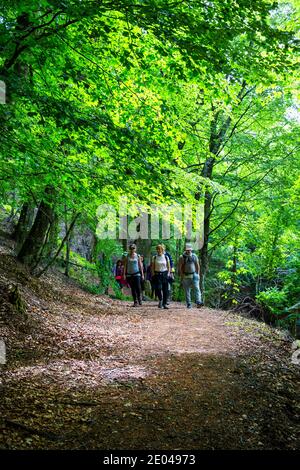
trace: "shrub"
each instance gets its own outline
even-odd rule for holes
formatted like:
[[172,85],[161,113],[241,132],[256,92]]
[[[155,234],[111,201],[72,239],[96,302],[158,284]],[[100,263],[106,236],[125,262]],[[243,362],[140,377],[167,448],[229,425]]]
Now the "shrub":
[[256,295],[256,299],[259,305],[264,309],[270,314],[270,319],[271,323],[279,324],[279,322],[282,323],[280,320],[280,316],[284,315],[285,313],[288,301],[286,293],[282,290],[280,290],[276,287],[272,287],[265,290]]

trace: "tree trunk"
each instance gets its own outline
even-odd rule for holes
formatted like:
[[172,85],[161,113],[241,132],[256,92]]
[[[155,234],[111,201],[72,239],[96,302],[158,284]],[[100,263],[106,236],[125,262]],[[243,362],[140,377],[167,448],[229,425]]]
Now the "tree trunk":
[[36,274],[37,277],[39,277],[49,269],[58,257],[63,248],[66,241],[69,237],[73,229],[77,219],[81,213],[77,213],[74,217],[67,231],[56,252],[46,265],[37,273]]
[[[202,300],[205,301],[205,277],[208,267],[208,245],[209,239],[210,225],[211,205],[212,195],[210,191],[206,189],[204,197],[204,212],[203,235],[203,245],[199,252],[200,264],[200,288],[202,296]],[[202,172],[202,176],[211,179],[212,177],[213,168],[215,161],[214,157],[209,157],[206,161]],[[212,138],[211,139],[210,151],[214,150],[217,151]]]
[[67,239],[66,244],[66,250],[65,267],[65,273],[64,271],[65,276],[69,277],[69,272],[70,250],[70,246],[71,240],[69,239]]
[[[65,266],[65,270],[64,272],[65,276],[69,277],[70,261],[71,243],[72,235],[72,231],[70,231],[69,235],[66,239],[66,247]],[[64,222],[65,228],[65,234],[67,234],[69,229],[68,225],[68,221],[67,208],[65,204],[65,218]],[[92,248],[91,249],[91,255],[92,257],[94,247]],[[88,260],[91,261],[92,263],[92,260]],[[74,216],[74,211],[73,214]]]
[[[205,277],[208,267],[208,246],[209,240],[210,222],[211,202],[212,196],[209,191],[205,191],[204,210],[203,238],[203,245],[201,249],[199,254],[200,262],[200,288],[202,296],[203,302],[205,299]],[[212,168],[209,176],[211,179],[212,172]]]
[[[69,235],[66,240],[66,249],[65,268],[65,273],[64,273],[68,278],[69,276],[70,258],[71,244],[72,234],[73,230],[70,230]],[[67,220],[65,220],[65,231],[66,235],[68,231],[69,230]],[[91,248],[91,252],[92,254],[92,250]],[[91,261],[90,259],[89,261]]]
[[[216,159],[223,145],[231,125],[232,120],[230,116],[228,117],[220,115],[219,111],[214,112],[215,110],[214,106],[212,106],[212,110],[214,113],[210,126],[209,156],[206,160],[202,172],[202,176],[211,180]],[[208,257],[208,248],[210,229],[210,220],[212,209],[212,196],[211,191],[205,190],[204,201],[204,240],[203,247],[200,249],[199,256],[201,264],[200,269],[200,287],[203,300],[205,293],[204,291],[205,287],[205,277],[208,267],[209,258]],[[246,83],[244,80],[237,96],[238,100],[237,107],[242,102],[247,93],[245,93]],[[201,193],[197,193],[196,199],[200,199]]]
[[55,251],[57,247],[58,234],[59,228],[58,223],[59,221],[57,213],[53,213],[53,216],[46,243],[45,249],[43,254],[43,258],[50,258],[53,254]]
[[274,262],[278,248],[278,244],[280,237],[281,233],[281,229],[280,218],[277,225],[275,229],[275,234],[274,232],[270,251],[267,261],[266,271],[268,279],[271,280],[274,278],[275,272],[274,266]]
[[235,305],[236,297],[237,271],[237,257],[238,253],[237,244],[237,240],[235,239],[233,247],[232,270],[231,268],[232,273],[231,280],[231,290],[230,297],[228,305],[228,308],[232,308]]
[[18,247],[22,246],[29,230],[32,224],[32,223],[34,216],[34,207],[31,203],[25,202],[22,206],[22,207],[18,221],[16,226],[12,234],[12,239],[16,241]]
[[[26,238],[18,254],[18,258],[22,263],[26,264],[31,268],[35,266],[38,260],[39,255],[44,243],[48,228],[53,219],[53,210],[48,201],[42,200],[38,209],[33,225]],[[51,194],[53,190],[49,188],[46,188],[45,192],[47,195]]]
[[[206,160],[202,172],[202,176],[211,180],[216,159],[216,157],[224,141],[227,132],[230,126],[231,120],[230,118],[223,120],[219,130],[217,130],[219,118],[219,114],[217,111],[211,123],[211,128],[209,148],[210,155]],[[204,196],[204,220],[203,241],[203,245],[199,252],[200,264],[200,288],[203,301],[205,300],[205,277],[208,267],[208,248],[210,228],[210,223],[212,199],[211,190],[206,189]],[[196,194],[196,199],[200,199],[200,194]]]

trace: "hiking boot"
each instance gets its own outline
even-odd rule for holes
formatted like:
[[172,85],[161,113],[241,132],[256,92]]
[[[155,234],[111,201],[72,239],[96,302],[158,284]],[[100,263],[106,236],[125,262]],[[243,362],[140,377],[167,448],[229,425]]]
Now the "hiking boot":
[[137,307],[138,306],[138,302],[136,301],[134,301],[134,303],[132,307]]
[[201,302],[197,304],[197,308],[202,308],[200,307],[204,306],[203,302]]
[[141,307],[142,304],[142,300],[140,299],[139,298],[138,302]]
[[162,301],[160,301],[158,305],[158,308],[162,308],[163,306]]
[[190,309],[192,308],[192,305],[191,304],[187,304],[187,308]]
[[166,305],[164,305],[163,307],[164,309],[168,309],[170,308]]

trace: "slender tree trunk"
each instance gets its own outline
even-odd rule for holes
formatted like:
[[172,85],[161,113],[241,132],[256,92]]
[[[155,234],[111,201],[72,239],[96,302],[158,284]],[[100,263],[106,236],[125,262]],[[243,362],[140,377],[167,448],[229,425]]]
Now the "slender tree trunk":
[[229,301],[229,307],[230,309],[234,305],[234,301],[236,301],[235,297],[237,292],[236,293],[237,273],[237,257],[238,253],[237,246],[237,240],[235,240],[233,247],[232,270],[231,268],[232,273],[231,282],[231,295]]
[[90,256],[88,261],[89,261],[92,263],[96,263],[97,259],[97,247],[98,239],[95,233],[93,231],[92,235],[92,239],[90,252]]
[[[204,199],[204,211],[203,234],[203,245],[201,249],[199,254],[200,262],[200,288],[202,296],[203,301],[205,301],[205,278],[208,267],[208,249],[210,226],[211,204],[212,199],[212,195],[209,190],[205,190]],[[206,161],[201,175],[209,179],[212,179],[213,168],[215,161],[215,157],[209,157]],[[210,150],[213,154],[217,152],[217,147],[216,147],[212,135],[211,139]],[[216,122],[214,124],[216,127]]]
[[[219,112],[216,112],[211,123],[211,130],[209,148],[210,155],[205,162],[202,172],[202,176],[212,180],[213,170],[218,153],[224,141],[227,132],[230,126],[231,121],[230,117],[222,121],[221,117],[221,125],[218,131]],[[209,263],[208,252],[208,248],[210,228],[210,223],[212,200],[211,190],[206,189],[204,196],[204,220],[203,245],[199,252],[200,264],[200,285],[203,301],[205,300],[205,278]],[[196,199],[201,198],[198,193]]]
[[267,263],[267,270],[266,268],[267,276],[271,280],[274,276],[274,262],[278,248],[278,242],[280,238],[280,234],[281,226],[278,220],[278,224],[273,235],[270,252]]
[[57,246],[58,234],[59,227],[58,224],[59,221],[57,213],[53,213],[53,216],[50,228],[49,229],[48,239],[46,240],[46,244],[45,249],[43,254],[43,258],[50,258],[53,254]]
[[69,273],[70,251],[70,245],[71,241],[69,238],[66,242],[66,251],[65,266],[65,270],[64,274],[68,277],[69,277]]
[[77,213],[70,224],[70,225],[67,231],[56,252],[46,265],[43,268],[40,272],[36,273],[36,276],[39,277],[49,269],[55,261],[59,255],[63,248],[66,241],[69,237],[73,229],[77,219],[81,213]]
[[[26,264],[31,268],[36,265],[41,250],[43,246],[44,242],[49,226],[53,219],[53,210],[48,201],[42,200],[39,207],[33,224],[18,254],[18,258],[22,263]],[[46,188],[45,192],[48,196],[54,191],[50,188]]]
[[[211,180],[216,159],[223,145],[232,122],[231,117],[221,116],[218,111],[214,112],[215,110],[213,105],[212,110],[214,114],[210,127],[209,156],[206,160],[202,172],[202,176]],[[199,256],[201,265],[200,268],[200,287],[203,300],[205,295],[205,277],[208,267],[209,262],[208,253],[208,248],[210,229],[210,220],[212,209],[212,196],[211,191],[205,190],[204,199],[204,241],[203,246],[200,250]],[[245,94],[246,82],[243,82],[237,97],[238,101],[237,106],[242,102],[247,93]],[[200,199],[201,193],[196,195],[196,199]]]
[[[65,272],[64,274],[68,277],[69,277],[70,259],[71,243],[72,233],[72,229],[69,233],[69,235],[66,240],[66,248],[65,267]],[[66,215],[65,224],[65,232],[67,235],[68,229],[67,217]]]
[[209,262],[208,261],[208,246],[209,240],[210,222],[210,218],[211,200],[212,196],[210,192],[206,190],[205,194],[204,211],[204,216],[203,239],[203,245],[200,251],[200,288],[202,295],[203,302],[205,299],[205,278],[208,267]]

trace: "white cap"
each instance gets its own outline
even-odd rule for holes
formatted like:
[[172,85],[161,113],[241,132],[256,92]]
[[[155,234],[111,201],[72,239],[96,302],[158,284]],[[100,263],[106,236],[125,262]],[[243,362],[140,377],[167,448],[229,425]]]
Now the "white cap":
[[192,250],[192,244],[190,243],[186,243],[185,248],[185,250]]

